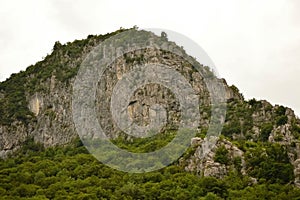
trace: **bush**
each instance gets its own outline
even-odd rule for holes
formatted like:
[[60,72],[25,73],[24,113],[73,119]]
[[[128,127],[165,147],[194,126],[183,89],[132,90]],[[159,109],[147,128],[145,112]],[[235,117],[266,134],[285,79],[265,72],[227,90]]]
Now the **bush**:
[[287,123],[288,121],[288,117],[284,115],[279,117],[278,117],[276,121],[277,126],[283,125]]
[[279,116],[285,115],[286,109],[284,106],[280,106],[276,109],[275,113]]
[[235,134],[240,134],[241,132],[241,126],[239,121],[237,120],[231,120],[229,124],[224,125],[223,130],[222,128],[222,133],[224,136],[232,138],[232,135]]
[[249,175],[257,178],[262,179],[268,180],[269,183],[278,183],[285,184],[291,181],[293,181],[294,177],[293,170],[293,166],[289,162],[287,151],[284,147],[278,144],[270,144],[264,148],[258,147],[254,148],[247,152],[245,158],[247,167],[249,171]]
[[227,149],[226,149],[224,145],[223,145],[217,149],[215,155],[214,160],[216,161],[214,162],[219,162],[219,163],[227,165],[228,163],[229,165],[229,161],[230,161],[228,153],[229,153]]
[[233,161],[234,167],[238,170],[236,171],[240,172],[242,168],[242,161],[241,157],[234,157]]
[[268,141],[269,136],[271,132],[273,129],[273,125],[270,123],[265,123],[267,124],[263,124],[261,128],[261,132],[260,137],[261,141],[265,142]]

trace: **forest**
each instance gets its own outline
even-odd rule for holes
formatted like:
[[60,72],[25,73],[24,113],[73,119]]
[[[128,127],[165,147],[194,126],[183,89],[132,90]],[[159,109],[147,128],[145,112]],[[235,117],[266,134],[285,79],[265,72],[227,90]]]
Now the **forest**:
[[[191,173],[185,171],[183,167],[176,162],[169,166],[157,171],[146,173],[137,174],[121,172],[108,167],[96,160],[86,149],[82,144],[79,138],[78,138],[68,145],[63,147],[54,147],[45,149],[41,144],[35,143],[32,139],[28,140],[15,156],[0,161],[0,199],[120,199],[205,199],[209,200],[216,199],[276,199],[281,200],[300,199],[300,189],[294,187],[291,183],[293,176],[291,165],[287,162],[286,152],[282,146],[278,145],[268,145],[266,149],[267,154],[261,154],[264,149],[260,145],[253,143],[252,145],[244,144],[248,151],[246,158],[249,174],[259,180],[256,184],[252,182],[250,176],[244,176],[234,170],[229,173],[224,179],[219,179],[212,177],[204,177]],[[216,155],[216,159],[220,162],[232,162],[226,159],[226,151],[220,149]],[[157,140],[157,145],[160,146],[161,140]],[[146,146],[141,144],[141,150]],[[116,140],[115,143],[121,142],[121,140]]]

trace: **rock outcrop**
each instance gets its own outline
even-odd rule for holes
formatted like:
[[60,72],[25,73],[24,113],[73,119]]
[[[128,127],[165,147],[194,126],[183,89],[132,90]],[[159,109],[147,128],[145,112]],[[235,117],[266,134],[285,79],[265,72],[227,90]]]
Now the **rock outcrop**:
[[[234,145],[229,141],[225,139],[218,140],[214,147],[206,156],[202,157],[203,148],[202,144],[206,141],[198,137],[192,139],[191,144],[192,147],[195,148],[195,152],[187,159],[180,159],[180,165],[183,165],[187,171],[194,172],[200,175],[205,176],[212,176],[218,178],[222,178],[226,176],[230,171],[235,170],[242,174],[246,174],[245,167],[244,152]],[[218,148],[225,148],[226,152],[227,152],[225,156],[227,160],[220,163],[216,157],[216,152]],[[240,159],[240,166],[234,166],[233,159]]]

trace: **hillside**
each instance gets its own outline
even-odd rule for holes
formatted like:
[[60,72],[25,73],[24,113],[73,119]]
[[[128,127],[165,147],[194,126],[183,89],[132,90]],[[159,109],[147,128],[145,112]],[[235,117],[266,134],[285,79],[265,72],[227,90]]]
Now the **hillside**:
[[[180,125],[180,103],[170,89],[156,84],[149,84],[135,91],[128,106],[128,112],[135,123],[145,126],[150,123],[151,104],[164,104],[167,118],[166,126],[160,130],[161,134],[146,138],[141,138],[126,135],[116,124],[109,112],[100,112],[104,110],[110,111],[110,102],[114,87],[118,80],[137,65],[146,65],[150,63],[162,64],[170,66],[185,77],[197,93],[201,118],[194,137],[189,141],[191,145],[182,156],[166,168],[143,174],[131,174],[112,169],[97,161],[85,148],[80,140],[72,116],[73,86],[80,67],[85,58],[95,47],[111,37],[130,30],[135,34],[140,32],[134,29],[121,29],[115,32],[97,36],[90,35],[86,39],[73,41],[66,44],[55,43],[52,53],[36,64],[0,83],[0,157],[2,158],[0,168],[0,193],[3,199],[28,198],[35,196],[38,199],[65,199],[65,197],[83,199],[185,199],[218,199],[222,198],[239,199],[243,196],[247,199],[297,199],[300,195],[300,157],[300,121],[295,115],[292,109],[278,105],[273,106],[265,100],[244,100],[243,96],[235,86],[228,86],[224,79],[217,79],[217,83],[223,85],[227,109],[221,136],[212,149],[204,158],[201,157],[206,135],[209,129],[212,113],[211,109],[213,105],[209,96],[209,87],[205,85],[205,79],[213,76],[209,68],[202,65],[192,58],[190,63],[182,59],[186,54],[184,49],[167,40],[167,36],[162,33],[161,38],[145,31],[151,42],[157,42],[163,39],[163,45],[168,45],[179,52],[182,57],[160,49],[141,49],[126,53],[115,60],[104,73],[102,82],[97,85],[96,102],[98,113],[97,119],[112,142],[120,148],[137,153],[151,152],[161,148],[176,137],[176,131]],[[134,161],[131,166],[138,169],[142,164]],[[204,77],[198,76],[195,66],[198,66]],[[129,165],[120,161],[121,166]],[[154,163],[154,168],[162,164]]]

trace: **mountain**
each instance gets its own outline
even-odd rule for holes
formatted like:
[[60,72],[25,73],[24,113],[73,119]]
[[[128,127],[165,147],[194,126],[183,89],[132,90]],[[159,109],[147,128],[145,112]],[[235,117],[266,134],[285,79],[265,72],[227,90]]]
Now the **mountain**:
[[[292,109],[278,105],[273,106],[265,100],[252,99],[247,102],[236,86],[228,86],[225,80],[214,77],[209,68],[200,64],[193,58],[188,56],[182,47],[178,47],[174,42],[169,42],[165,33],[159,37],[150,32],[141,31],[134,29],[121,29],[112,33],[96,36],[90,35],[85,39],[67,43],[63,45],[59,42],[55,43],[52,53],[36,64],[0,83],[0,143],[1,171],[0,194],[9,196],[30,197],[41,195],[47,198],[54,198],[56,194],[47,190],[62,181],[60,177],[65,177],[64,184],[83,179],[87,182],[82,187],[94,183],[102,188],[97,197],[112,198],[113,190],[122,193],[115,179],[125,178],[119,182],[126,197],[136,199],[148,199],[153,193],[146,195],[147,182],[167,184],[168,173],[172,181],[186,185],[187,191],[181,186],[175,185],[180,193],[178,197],[191,199],[197,196],[209,199],[228,198],[236,198],[241,194],[250,195],[251,191],[258,187],[267,194],[271,187],[279,187],[278,191],[268,194],[270,199],[275,194],[288,199],[296,197],[300,183],[300,121],[295,115]],[[166,126],[160,129],[161,134],[148,138],[141,138],[126,135],[112,118],[110,103],[117,82],[136,66],[154,64],[167,65],[181,74],[195,90],[199,103],[200,119],[196,134],[191,140],[191,145],[183,155],[168,167],[144,176],[143,191],[138,188],[138,175],[132,176],[95,164],[94,158],[88,154],[78,137],[73,118],[74,85],[81,66],[85,59],[94,48],[108,39],[131,30],[138,42],[146,38],[138,38],[140,31],[151,42],[158,42],[179,53],[175,54],[158,48],[135,49],[116,58],[103,73],[103,77],[97,85],[96,100],[98,121],[113,143],[122,148],[134,152],[148,152],[156,150],[164,146],[175,137],[174,133],[180,126],[179,122],[183,114],[180,111],[180,102],[172,92],[172,87],[164,87],[156,83],[147,84],[133,92],[127,105],[128,113],[133,122],[143,126],[151,124],[149,117],[154,111],[152,105],[160,104],[165,105],[166,116]],[[212,115],[222,109],[211,110],[214,104],[210,96],[210,89],[205,80],[216,80],[216,84],[224,88],[223,94],[226,104],[226,116],[223,120],[224,124],[221,136],[209,152],[203,158],[203,145],[206,141],[205,137],[209,130]],[[184,183],[176,179],[176,176],[189,177],[191,184],[197,185],[198,189],[204,188],[202,192],[184,194],[191,189],[188,183]],[[104,189],[99,177],[110,179],[114,173],[113,182],[116,184],[109,189]],[[70,172],[84,165],[88,171],[92,165],[97,172],[85,174],[85,170],[81,169],[83,174],[80,179],[79,172]],[[46,170],[49,165],[57,169],[52,172],[43,171],[43,167],[37,167],[46,159],[48,163],[44,165]],[[20,180],[10,176],[17,176],[17,170],[22,170],[23,165],[27,169],[19,176],[26,178]],[[68,159],[76,162],[73,167],[65,163]],[[128,188],[124,188],[130,178],[134,180]],[[168,190],[160,186],[157,192]],[[154,185],[148,185],[154,194]],[[156,198],[164,199],[162,192]],[[77,196],[89,192],[82,190]],[[208,187],[210,181],[213,185],[214,189]],[[123,38],[117,38],[116,43],[120,42]],[[32,165],[33,172],[27,170]],[[199,76],[198,69],[204,77]],[[76,194],[78,188],[71,192]],[[236,186],[240,180],[242,185]],[[26,188],[29,184],[33,189]],[[68,191],[65,184],[64,192]],[[66,177],[62,174],[65,169]],[[96,197],[84,197],[87,199]]]

